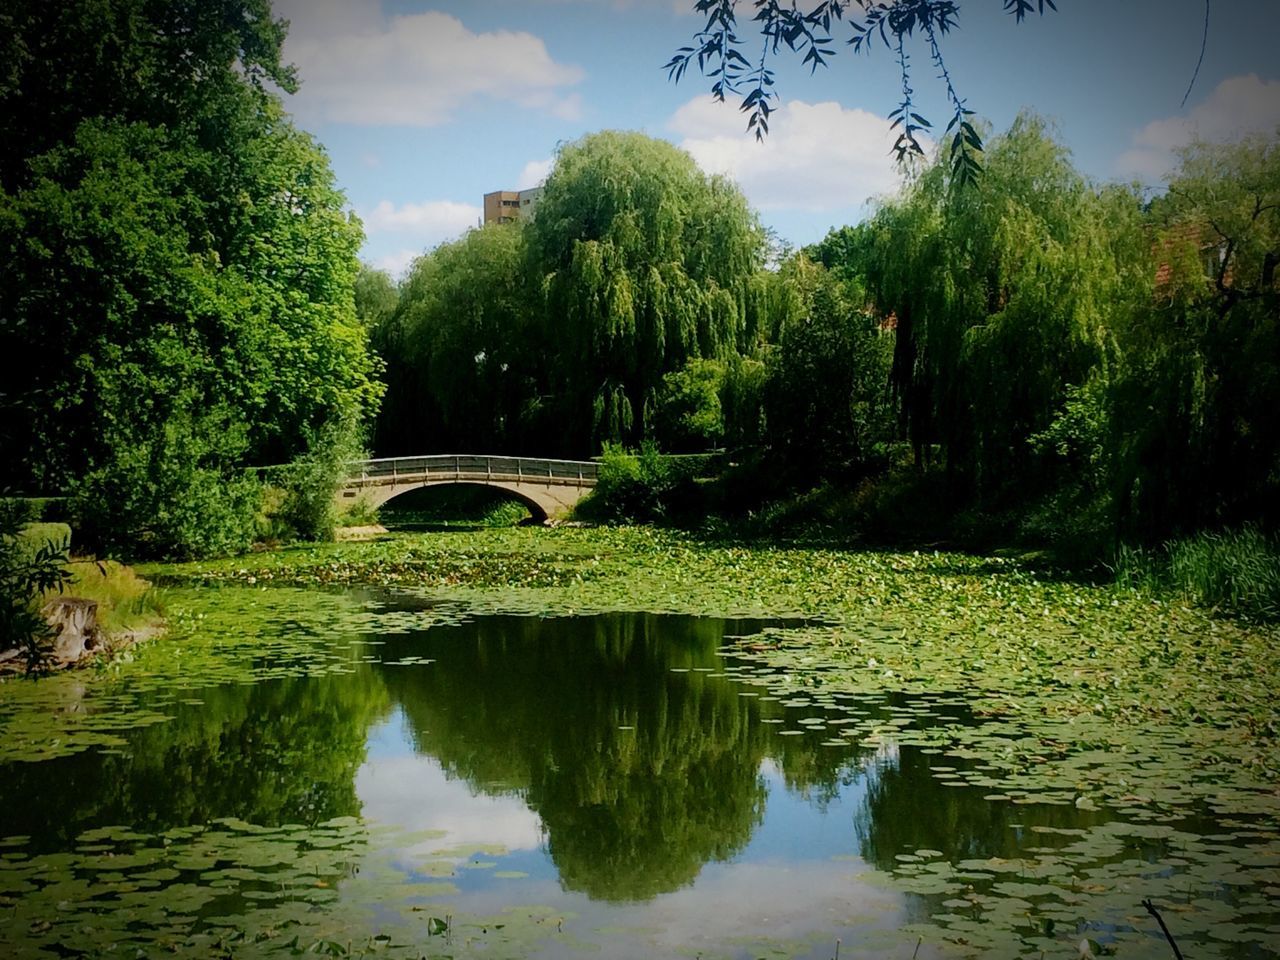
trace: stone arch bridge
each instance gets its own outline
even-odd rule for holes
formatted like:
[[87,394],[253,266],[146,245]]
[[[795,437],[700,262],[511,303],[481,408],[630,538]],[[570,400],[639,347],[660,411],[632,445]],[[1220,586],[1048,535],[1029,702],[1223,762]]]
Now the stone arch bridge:
[[339,504],[350,504],[363,497],[370,505],[377,507],[402,494],[425,487],[457,484],[486,486],[506,491],[525,504],[535,520],[564,517],[595,487],[599,468],[597,462],[473,455],[440,455],[375,459],[351,462],[346,481],[337,496]]

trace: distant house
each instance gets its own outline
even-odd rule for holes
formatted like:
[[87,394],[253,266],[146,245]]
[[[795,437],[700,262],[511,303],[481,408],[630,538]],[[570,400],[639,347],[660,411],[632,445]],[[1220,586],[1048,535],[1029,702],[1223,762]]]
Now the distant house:
[[[1174,278],[1174,265],[1184,250],[1194,246],[1199,264],[1205,277],[1210,280],[1217,281],[1227,254],[1227,244],[1207,226],[1187,223],[1174,226],[1164,233],[1155,250],[1157,265],[1155,283],[1157,292],[1166,287]],[[1230,284],[1230,270],[1223,277],[1224,283]]]
[[532,217],[542,193],[542,186],[519,191],[496,191],[483,195],[483,216],[484,224],[513,222],[517,220],[527,220]]

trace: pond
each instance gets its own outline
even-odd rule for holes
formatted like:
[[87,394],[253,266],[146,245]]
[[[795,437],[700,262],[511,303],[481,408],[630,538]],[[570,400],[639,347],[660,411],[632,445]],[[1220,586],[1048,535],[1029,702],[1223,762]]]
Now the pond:
[[[959,744],[985,721],[960,694],[845,692],[801,683],[757,656],[765,641],[806,623],[627,613],[569,617],[478,615],[402,592],[223,589],[198,631],[219,658],[193,641],[96,683],[57,678],[7,690],[9,744],[24,737],[23,715],[54,725],[55,743],[8,751],[0,771],[0,954],[17,957],[198,955],[575,956],[630,957],[1075,956],[1082,939],[1123,956],[1172,956],[1139,901],[1155,895],[1195,956],[1276,956],[1275,823],[1245,816],[1221,823],[1201,809],[1160,824],[990,786],[992,765]],[[252,595],[259,608],[251,627],[227,613]]]

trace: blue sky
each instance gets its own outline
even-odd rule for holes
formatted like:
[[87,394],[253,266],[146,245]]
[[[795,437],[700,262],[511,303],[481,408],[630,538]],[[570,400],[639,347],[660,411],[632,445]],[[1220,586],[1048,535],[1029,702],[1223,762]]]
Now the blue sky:
[[[299,67],[303,88],[286,106],[328,148],[339,183],[367,229],[363,258],[398,275],[417,254],[475,225],[485,191],[535,185],[550,167],[557,144],[603,128],[637,129],[685,147],[705,169],[734,177],[767,224],[796,245],[816,241],[831,227],[859,221],[869,209],[869,200],[897,189],[886,116],[897,103],[899,76],[887,49],[856,57],[842,44],[832,66],[811,76],[793,57],[777,61],[780,98],[771,136],[763,146],[746,134],[736,106],[713,103],[708,82],[691,73],[678,85],[669,83],[660,67],[701,25],[688,0],[276,0],[276,11],[292,23],[284,55]],[[1228,140],[1253,129],[1276,133],[1280,120],[1280,0],[1213,0],[1209,44],[1199,78],[1185,109],[1180,104],[1199,54],[1204,0],[1058,0],[1059,11],[1017,25],[996,0],[964,0],[960,28],[946,39],[944,52],[960,94],[999,131],[1024,107],[1050,117],[1080,168],[1092,177],[1158,184],[1173,162],[1173,149],[1193,136]],[[922,111],[941,128],[950,115],[924,48],[914,44],[914,84]]]

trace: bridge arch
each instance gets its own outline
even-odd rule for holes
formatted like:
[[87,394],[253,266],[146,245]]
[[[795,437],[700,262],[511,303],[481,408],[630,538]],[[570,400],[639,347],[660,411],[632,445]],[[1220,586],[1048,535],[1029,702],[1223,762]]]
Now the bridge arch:
[[566,516],[595,486],[598,468],[596,462],[467,455],[389,458],[351,463],[347,479],[337,496],[339,504],[350,503],[362,497],[375,508],[403,494],[433,486],[461,485],[484,486],[505,491],[524,503],[537,521]]
[[413,487],[403,487],[376,503],[371,496],[366,498],[373,506],[386,506],[407,495],[425,489],[470,488],[500,490],[525,507],[529,511],[532,522],[543,523],[552,516],[547,505],[540,502],[527,491],[518,489],[519,485],[498,481],[479,482],[471,480],[452,481],[448,480],[432,480]]

